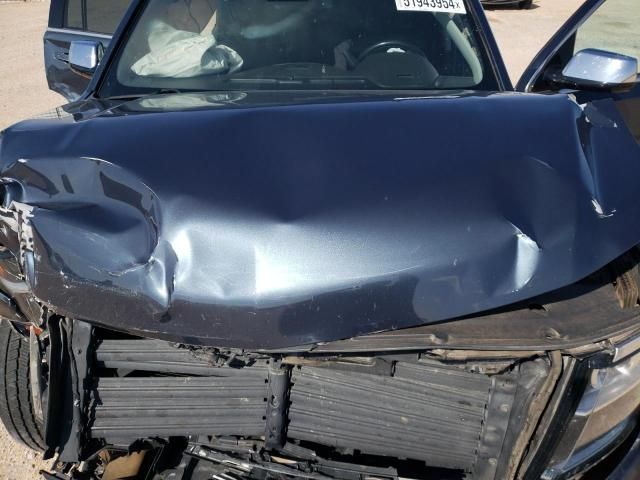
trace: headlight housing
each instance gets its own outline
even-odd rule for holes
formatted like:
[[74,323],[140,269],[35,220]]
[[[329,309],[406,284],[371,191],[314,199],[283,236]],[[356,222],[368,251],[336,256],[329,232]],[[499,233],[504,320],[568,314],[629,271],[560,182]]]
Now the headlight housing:
[[607,455],[628,438],[628,436],[637,426],[637,415],[640,404],[640,336],[617,347],[612,366],[591,370],[590,379],[576,411],[567,428],[553,456],[549,466],[541,477],[546,480],[553,480],[570,478],[585,471]]

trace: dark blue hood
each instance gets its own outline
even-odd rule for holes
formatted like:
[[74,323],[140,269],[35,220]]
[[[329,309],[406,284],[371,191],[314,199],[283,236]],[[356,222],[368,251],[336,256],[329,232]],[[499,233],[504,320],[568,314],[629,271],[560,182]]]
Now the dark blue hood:
[[102,110],[89,101],[67,107],[58,120],[41,119],[24,122],[6,131],[2,143],[2,176],[11,184],[12,205],[4,214],[17,219],[22,242],[12,248],[23,263],[32,293],[54,312],[126,330],[197,344],[251,348],[275,348],[334,340],[372,332],[442,321],[503,306],[563,287],[589,275],[640,242],[640,149],[609,100],[582,108],[568,96],[502,95],[302,102],[282,107],[241,95],[234,99],[200,95],[151,97]]

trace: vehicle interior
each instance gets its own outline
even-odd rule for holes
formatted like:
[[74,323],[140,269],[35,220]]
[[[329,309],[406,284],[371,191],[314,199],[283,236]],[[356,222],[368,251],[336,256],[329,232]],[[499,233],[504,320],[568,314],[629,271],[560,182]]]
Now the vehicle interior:
[[474,48],[475,40],[464,15],[427,12],[398,12],[393,2],[372,2],[364,0],[345,2],[310,0],[302,2],[251,0],[203,0],[185,1],[160,0],[150,3],[141,16],[121,56],[117,73],[118,82],[129,87],[192,89],[203,90],[224,83],[225,89],[244,88],[271,89],[275,88],[408,89],[465,88],[477,86],[483,79],[483,60]]

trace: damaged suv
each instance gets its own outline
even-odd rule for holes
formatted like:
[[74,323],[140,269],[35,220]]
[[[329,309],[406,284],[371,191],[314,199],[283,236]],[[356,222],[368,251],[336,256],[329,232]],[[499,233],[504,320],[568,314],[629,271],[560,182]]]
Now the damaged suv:
[[69,27],[73,5],[89,8],[97,3],[54,0],[44,47],[49,83],[73,102],[54,111],[6,129],[0,138],[1,199],[0,212],[0,416],[14,438],[56,460],[46,479],[352,479],[356,480],[638,478],[640,383],[640,92],[638,72],[640,10],[627,0],[588,0],[539,54],[516,89],[512,86],[478,0],[134,0],[127,8],[114,35]]

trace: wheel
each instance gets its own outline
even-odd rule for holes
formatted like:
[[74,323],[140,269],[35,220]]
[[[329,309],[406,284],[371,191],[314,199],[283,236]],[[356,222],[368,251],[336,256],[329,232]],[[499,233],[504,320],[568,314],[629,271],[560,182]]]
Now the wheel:
[[519,8],[522,9],[529,9],[532,7],[533,1],[534,0],[524,0],[519,4]]
[[36,451],[43,451],[45,443],[42,436],[43,428],[41,422],[37,420],[33,413],[30,383],[29,352],[29,343],[12,329],[7,321],[3,320],[0,323],[0,419],[11,436],[18,442]]

